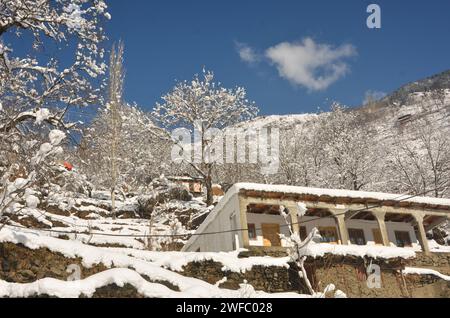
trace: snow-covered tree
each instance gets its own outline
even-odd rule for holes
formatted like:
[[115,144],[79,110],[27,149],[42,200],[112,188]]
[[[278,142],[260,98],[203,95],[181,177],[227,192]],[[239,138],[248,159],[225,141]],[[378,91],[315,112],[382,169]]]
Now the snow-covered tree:
[[[61,140],[55,136],[63,136],[67,130],[74,129],[75,125],[67,122],[66,116],[72,107],[84,107],[98,101],[99,76],[103,74],[106,67],[102,62],[103,51],[100,45],[104,38],[101,20],[110,18],[103,0],[86,1],[82,0],[0,0],[0,164],[2,209],[12,204],[8,198],[12,196],[16,199],[24,193],[30,193],[32,186],[45,185],[55,172],[47,158],[57,154]],[[73,64],[67,63],[70,59],[62,61],[59,56],[63,51],[66,56],[73,55]],[[28,44],[16,50],[13,43],[29,40]],[[48,142],[48,134],[53,141]]]
[[296,126],[291,129],[283,131],[281,135],[280,148],[281,146],[280,157],[280,175],[281,182],[291,185],[306,186],[318,186],[322,185],[321,174],[326,155],[322,147],[324,142],[323,137],[319,129],[319,122],[316,117],[306,124]]
[[[215,164],[206,158],[214,139],[207,133],[211,129],[222,129],[239,122],[252,118],[257,114],[258,110],[254,103],[248,101],[246,95],[246,91],[243,87],[238,87],[234,89],[228,89],[214,82],[214,75],[212,72],[203,70],[203,77],[195,76],[192,81],[184,81],[177,84],[172,91],[162,97],[163,103],[158,103],[153,112],[153,116],[162,127],[169,131],[175,128],[185,128],[193,132],[194,128],[199,134],[199,143],[201,148],[202,158],[196,164],[192,159],[188,163],[195,173],[202,177],[207,193],[207,203],[211,205],[213,201],[212,188],[212,175]],[[183,144],[177,143],[179,147],[183,148]]]
[[335,103],[332,107],[332,111],[321,117],[321,123],[318,129],[322,136],[321,143],[316,145],[325,151],[326,165],[321,169],[322,179],[326,187],[335,188],[340,188],[354,190],[360,190],[375,181],[375,177],[377,173],[377,162],[380,156],[379,150],[373,136],[374,131],[370,126],[361,124],[357,113],[348,109],[340,104]]
[[122,123],[120,111],[123,102],[122,98],[123,90],[124,73],[123,68],[123,52],[124,48],[122,42],[120,42],[116,51],[114,45],[110,55],[109,78],[109,92],[108,101],[106,105],[106,111],[108,116],[106,118],[106,124],[108,127],[109,133],[108,135],[109,139],[106,145],[110,156],[108,156],[110,165],[108,170],[110,178],[109,182],[109,186],[111,190],[112,212],[115,216],[115,192],[117,185],[118,173],[118,162],[119,133]]
[[159,176],[163,171],[162,163],[169,160],[169,150],[158,134],[160,130],[153,123],[149,116],[136,105],[127,104],[122,97],[124,79],[123,68],[123,58],[124,48],[121,42],[116,49],[112,49],[109,72],[108,98],[106,104],[101,108],[91,124],[84,131],[84,135],[76,154],[76,159],[80,164],[83,172],[91,177],[91,181],[97,186],[110,189],[113,201],[117,190],[121,191],[125,190],[132,191],[149,184],[152,177]]
[[394,190],[398,192],[405,192],[418,195],[428,195],[438,197],[449,195],[450,183],[450,137],[446,131],[436,127],[425,118],[417,120],[410,124],[406,133],[397,137],[391,149],[388,165]]
[[[117,162],[117,189],[136,191],[147,186],[152,179],[165,172],[171,171],[170,166],[165,164],[170,158],[170,150],[167,146],[167,142],[157,136],[158,130],[148,115],[136,105],[125,104],[120,107],[119,116],[121,124],[118,135],[116,158]],[[107,121],[110,116],[108,109],[102,108],[90,125],[84,131],[82,140],[74,157],[75,162],[79,163],[84,174],[90,176],[90,180],[97,188],[109,188],[111,180],[111,162],[109,145],[111,141],[110,137],[111,131]]]
[[[309,244],[313,241],[313,239],[319,236],[318,230],[315,227],[308,236],[302,241],[298,233],[294,232],[293,228],[291,224],[291,219],[289,214],[286,210],[282,205],[280,208],[280,214],[285,221],[285,223],[289,230],[290,236],[281,235],[279,236],[289,244],[288,253],[291,259],[297,266],[299,270],[298,273],[299,277],[303,280],[307,288],[311,295],[313,295],[316,293],[313,288],[308,277],[304,264],[308,256],[305,253]],[[298,218],[300,219],[306,212],[306,208],[303,203],[299,203],[299,209]]]
[[[102,61],[104,51],[99,45],[104,38],[103,29],[100,24],[101,20],[110,17],[106,10],[106,5],[103,0],[58,0],[54,1],[44,0],[0,0],[0,97],[3,107],[0,117],[0,131],[6,133],[14,129],[19,125],[35,120],[39,122],[46,122],[56,126],[67,128],[72,126],[64,123],[64,117],[72,106],[86,106],[97,101],[99,96],[94,79],[105,72],[106,66]],[[50,53],[53,44],[67,52],[73,53],[73,63],[68,65],[61,62],[57,55],[40,53],[45,49]],[[27,52],[23,56],[19,56],[9,41],[25,39],[31,37]]]

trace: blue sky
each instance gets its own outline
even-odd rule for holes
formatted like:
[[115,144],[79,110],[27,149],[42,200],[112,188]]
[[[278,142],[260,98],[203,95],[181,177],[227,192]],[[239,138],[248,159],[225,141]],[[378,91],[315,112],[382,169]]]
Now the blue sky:
[[[128,102],[136,102],[148,110],[179,80],[190,79],[205,66],[215,72],[217,80],[227,87],[242,86],[247,88],[249,98],[255,101],[261,110],[261,114],[281,114],[314,112],[318,108],[327,109],[329,102],[335,100],[351,106],[361,105],[367,91],[391,92],[403,84],[446,70],[450,68],[450,0],[414,1],[317,0],[313,1],[287,0],[282,1],[266,0],[151,0],[108,0],[112,20],[105,24],[110,43],[122,39],[125,44],[125,57],[126,77],[125,96]],[[368,29],[366,25],[366,8],[371,3],[379,4],[382,11],[382,28],[378,30]],[[239,52],[247,53],[247,62],[241,58]],[[317,74],[324,74],[325,81],[320,81]]]

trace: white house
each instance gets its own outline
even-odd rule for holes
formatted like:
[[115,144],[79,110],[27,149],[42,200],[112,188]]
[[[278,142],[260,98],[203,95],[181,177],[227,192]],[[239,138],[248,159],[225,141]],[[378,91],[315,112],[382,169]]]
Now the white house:
[[[319,230],[323,242],[335,244],[378,245],[420,248],[426,253],[430,253],[426,236],[426,232],[450,219],[450,199],[445,199],[370,192],[309,188],[279,185],[245,184],[240,182],[232,187],[201,225],[184,247],[182,251],[230,251],[240,248],[258,247],[270,249],[286,247],[286,242],[280,240],[279,233],[289,234],[289,226],[303,238],[315,227]],[[284,218],[280,214],[281,208],[290,214],[290,225],[286,225]],[[299,206],[307,208],[305,215],[298,218]]]

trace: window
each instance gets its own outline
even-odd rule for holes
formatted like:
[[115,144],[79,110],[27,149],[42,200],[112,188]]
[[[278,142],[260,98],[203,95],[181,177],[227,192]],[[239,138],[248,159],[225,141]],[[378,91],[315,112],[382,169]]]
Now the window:
[[351,243],[355,245],[366,245],[366,240],[364,235],[364,231],[361,229],[348,229],[349,238]]
[[395,231],[395,236],[398,248],[399,247],[412,247],[412,244],[409,232],[405,231]]
[[304,226],[300,226],[299,231],[300,231],[299,235],[300,233],[300,237],[302,241],[306,239],[307,238],[307,234],[306,227]]
[[256,238],[257,240],[256,229],[255,224],[248,224],[248,231],[249,239],[255,240]]
[[321,242],[324,243],[336,243],[338,242],[338,238],[337,231],[335,227],[319,227],[319,232],[321,236]]

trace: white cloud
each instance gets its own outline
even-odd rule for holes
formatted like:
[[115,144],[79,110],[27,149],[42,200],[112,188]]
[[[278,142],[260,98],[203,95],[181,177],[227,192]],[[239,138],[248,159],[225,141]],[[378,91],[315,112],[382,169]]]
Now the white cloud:
[[363,105],[365,105],[370,102],[379,100],[383,98],[388,95],[384,92],[380,91],[368,90],[367,92],[366,90],[365,96],[363,101]]
[[305,38],[302,42],[294,43],[284,42],[267,49],[265,55],[278,69],[280,76],[297,85],[303,86],[312,91],[320,91],[325,89],[348,73],[350,69],[347,63],[343,61],[346,58],[351,57],[357,54],[355,47],[350,44],[346,44],[336,47],[326,44],[316,43],[312,38]]
[[252,48],[246,44],[244,43],[236,42],[236,49],[242,61],[247,62],[245,63],[253,64],[258,62],[261,60],[261,56]]

